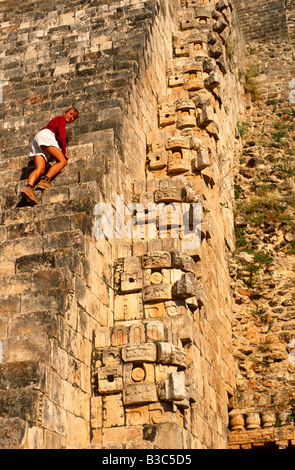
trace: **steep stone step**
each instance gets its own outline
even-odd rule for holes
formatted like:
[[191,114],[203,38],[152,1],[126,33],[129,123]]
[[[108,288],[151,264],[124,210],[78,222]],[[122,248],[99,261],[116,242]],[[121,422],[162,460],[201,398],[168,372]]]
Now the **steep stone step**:
[[41,393],[31,389],[17,389],[19,390],[0,391],[0,418],[19,418],[28,421],[35,424],[38,417],[38,412],[40,404]]
[[25,436],[26,428],[26,422],[19,418],[0,418],[0,449],[18,449],[21,447],[23,440]]
[[5,391],[28,387],[32,388],[36,388],[40,390],[44,390],[45,372],[45,366],[38,361],[25,361],[23,362],[18,362],[3,364],[0,365],[0,392]]

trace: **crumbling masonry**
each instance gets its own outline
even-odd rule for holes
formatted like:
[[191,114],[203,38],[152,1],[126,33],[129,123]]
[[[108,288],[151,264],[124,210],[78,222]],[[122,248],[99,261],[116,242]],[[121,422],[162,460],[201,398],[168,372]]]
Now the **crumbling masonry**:
[[[53,1],[11,0],[0,3],[0,77],[2,86],[0,183],[1,187],[0,256],[0,448],[48,449],[77,448],[223,449],[229,446],[229,415],[236,389],[236,368],[232,342],[233,307],[229,261],[235,249],[234,222],[234,175],[242,146],[237,124],[245,109],[244,89],[240,79],[244,68],[244,41],[233,3],[229,0],[86,0]],[[18,197],[32,168],[27,152],[33,135],[54,116],[73,105],[80,109],[81,117],[68,131],[69,164],[54,181],[51,189],[36,194],[40,204],[32,208]]]

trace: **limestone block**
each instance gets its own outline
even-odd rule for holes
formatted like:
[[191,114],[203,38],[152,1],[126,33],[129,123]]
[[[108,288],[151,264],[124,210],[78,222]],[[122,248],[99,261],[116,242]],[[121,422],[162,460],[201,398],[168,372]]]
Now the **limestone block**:
[[151,425],[152,424],[168,423],[167,422],[171,423],[176,421],[176,417],[174,412],[172,410],[171,412],[171,407],[169,403],[164,402],[162,403],[152,403],[148,405],[150,421]]
[[122,348],[122,358],[123,362],[134,362],[132,363],[141,362],[156,362],[157,356],[157,352],[156,345],[152,343],[143,343],[139,344],[134,344],[136,345],[131,344],[127,345]]
[[173,75],[168,78],[168,86],[172,88],[174,87],[183,86],[184,82],[182,74],[178,73],[180,74],[177,74]]
[[190,160],[188,159],[182,158],[182,154],[179,152],[173,152],[175,153],[169,155],[168,157],[167,168],[167,173],[169,174],[186,172],[190,170]]
[[196,61],[191,61],[191,63],[187,63],[183,68],[183,72],[185,80],[185,88],[189,91],[196,91],[203,88],[204,86],[203,71],[203,67],[202,62],[203,61],[200,60]]
[[136,271],[130,272],[125,273],[125,272],[121,273],[121,292],[132,292],[141,290],[143,285],[142,278],[142,273],[141,269]]
[[191,99],[187,99],[183,98],[176,101],[175,108],[176,111],[186,111],[191,110],[189,109],[195,110],[195,103]]
[[221,15],[217,20],[215,24],[213,26],[213,30],[219,34],[223,32],[223,31],[227,26],[228,25],[224,18]]
[[203,146],[202,140],[194,136],[190,138],[190,149],[195,151],[199,150],[199,148]]
[[174,103],[163,103],[163,104],[159,106],[158,114],[159,118],[159,127],[163,127],[175,124],[175,107]]
[[225,74],[227,70],[227,64],[225,58],[222,56],[220,56],[220,57],[216,59],[216,63],[218,66],[220,70],[223,74]]
[[197,40],[192,40],[189,45],[189,53],[190,57],[199,58],[207,57],[208,56],[207,45],[206,41],[195,39]]
[[44,449],[44,440],[43,429],[33,426],[34,427],[29,427],[27,433],[27,441],[28,445],[27,448],[30,449]]
[[188,37],[188,39],[187,39],[189,43],[205,43],[207,42],[207,38],[206,33],[201,31],[197,29],[197,30],[192,31]]
[[208,50],[209,56],[214,58],[217,59],[223,54],[223,49],[221,44],[217,43],[214,44],[209,46]]
[[197,298],[195,297],[191,297],[186,299],[185,300],[185,301],[189,308],[193,311],[197,309],[199,307]]
[[147,304],[144,306],[145,318],[163,318],[166,316],[165,305],[163,302],[156,302],[158,303]]
[[192,297],[195,295],[196,291],[196,282],[195,275],[192,273],[187,273],[183,275],[182,275],[181,279],[174,284],[173,289],[173,296],[183,298],[187,298]]
[[191,272],[195,273],[195,263],[193,259],[191,257],[180,252],[174,252],[173,254],[172,252],[173,264],[174,268],[182,270],[182,271]]
[[181,188],[172,187],[171,188],[159,190],[155,192],[155,202],[157,203],[162,202],[166,203],[167,202],[181,202],[182,199]]
[[125,412],[126,410],[126,424],[131,426],[142,425],[147,424],[149,421],[149,412],[148,405],[144,405],[146,406],[132,406],[126,407]]
[[68,153],[71,159],[71,163],[74,159],[79,159],[92,156],[93,154],[93,143],[88,143],[83,145],[71,146],[69,148]]
[[221,78],[220,77],[219,73],[215,71],[214,71],[209,74],[209,76],[205,79],[204,84],[206,88],[208,88],[213,89],[220,85]]
[[200,283],[198,283],[196,287],[196,297],[199,308],[200,307],[204,306],[207,300],[205,291],[204,286]]
[[231,431],[240,431],[244,429],[244,416],[242,413],[234,411],[231,411],[229,415],[229,426]]
[[151,273],[150,278],[150,283],[153,284],[158,284],[162,283],[163,279],[163,277],[161,273],[159,272],[153,272],[155,273]]
[[133,240],[132,250],[133,252],[136,256],[140,256],[144,255],[147,251],[147,242],[144,240]]
[[197,121],[198,122],[198,126],[206,126],[210,124],[214,119],[214,112],[212,106],[210,102],[206,102],[202,107],[202,110],[200,114],[198,114]]
[[180,372],[169,373],[167,379],[158,385],[158,393],[160,400],[167,401],[180,401],[186,399],[186,392],[184,380],[184,373]]
[[164,190],[176,188],[182,188],[186,180],[184,177],[173,178],[166,176],[168,177],[163,177],[159,182],[159,190]]
[[110,334],[110,328],[106,327],[102,327],[104,328],[98,328],[95,332],[95,348],[103,348],[108,347],[111,345]]
[[136,256],[130,256],[132,257],[128,257],[124,258],[123,263],[123,268],[125,272],[132,272],[137,271],[141,269],[141,265],[140,258]]
[[204,84],[203,73],[190,73],[185,75],[185,89],[191,92],[199,90],[203,88],[204,88]]
[[91,397],[91,427],[92,429],[96,429],[101,428],[102,424],[102,398],[103,397],[100,396],[96,397]]
[[209,154],[207,149],[200,149],[198,152],[197,157],[194,158],[192,162],[192,170],[195,171],[200,171],[204,169],[210,165],[210,163]]
[[125,426],[123,425],[119,427],[113,427],[104,429],[102,441],[103,445],[105,449],[123,449],[123,447],[129,443],[134,441],[138,441],[142,440],[142,426],[138,425],[139,426]]
[[192,128],[196,126],[197,124],[196,117],[194,113],[193,114],[191,110],[187,111],[182,111],[178,112],[177,117],[177,128],[180,129]]
[[112,346],[121,346],[128,343],[128,332],[127,328],[123,325],[117,325],[115,328],[114,326],[111,337],[111,342]]
[[185,373],[185,385],[187,394],[187,398],[188,398],[190,402],[197,402],[198,398],[196,383],[195,376],[192,374]]
[[186,368],[186,361],[185,352],[183,348],[178,347],[166,342],[159,342],[157,345],[157,361],[161,363],[166,364],[176,365],[182,368]]
[[176,301],[172,300],[174,301],[169,301],[165,302],[165,307],[166,313],[168,317],[173,317],[185,314],[186,310],[186,307],[184,306],[182,301]]
[[176,238],[166,238],[160,241],[162,241],[162,246],[163,250],[171,252],[176,251],[181,251],[181,243],[180,239]]
[[112,347],[103,351],[102,358],[102,363],[105,367],[109,367],[113,366],[118,365],[121,363],[121,349],[116,347]]
[[32,361],[36,360],[36,354],[46,362],[49,360],[50,352],[50,340],[47,333],[42,333],[41,331],[34,334],[16,336],[2,340],[2,359],[4,363],[15,362],[28,361]]
[[182,39],[179,37],[174,36],[173,39],[173,52],[175,57],[189,57],[189,47],[188,43],[186,39]]
[[188,128],[195,127],[197,123],[196,124],[195,104],[192,100],[186,99],[181,99],[176,102],[176,125],[178,129],[183,129]]
[[[139,200],[140,204],[142,204],[145,208],[148,204],[152,204],[154,201],[154,192],[152,191],[145,191],[140,195]],[[142,212],[138,210],[136,214],[136,221],[139,222],[144,216],[145,215],[140,213]]]
[[167,284],[157,284],[159,285],[154,285],[145,287],[143,290],[143,302],[163,301],[166,300],[172,299],[172,286]]
[[116,426],[124,426],[124,409],[122,401],[122,394],[105,395],[103,398],[103,427],[108,427],[108,428]]
[[147,286],[151,285],[151,278],[152,270],[150,269],[144,269],[143,272],[143,286]]
[[246,428],[247,430],[251,430],[259,428],[260,426],[261,420],[260,422],[260,417],[259,413],[253,412],[251,412],[246,414],[245,422]]
[[165,284],[170,284],[172,283],[171,278],[171,272],[173,272],[169,269],[162,269],[161,272],[162,278],[162,282]]
[[171,268],[172,264],[171,253],[162,251],[155,251],[151,253],[142,257],[142,264],[144,269],[150,269],[167,268]]
[[149,253],[152,253],[156,251],[163,251],[163,240],[162,240],[158,238],[153,238],[148,242],[147,247],[147,256],[149,256]]
[[197,27],[198,25],[198,21],[195,19],[183,19],[185,20],[181,21],[181,29],[184,30],[189,30]]
[[191,203],[197,202],[200,196],[196,192],[192,187],[188,186],[187,186],[182,189],[182,198],[183,202],[190,204]]
[[143,311],[142,296],[141,292],[139,293],[135,292],[131,292],[124,295],[116,295],[114,302],[114,318],[116,321],[121,320],[130,320],[141,319],[143,316]]
[[216,5],[216,9],[219,11],[223,11],[224,9],[229,7],[229,1],[227,0],[219,0],[217,4]]
[[263,428],[265,428],[275,426],[276,422],[276,415],[274,412],[270,411],[266,411],[262,413],[261,414],[261,423]]
[[165,167],[167,164],[167,153],[164,151],[160,151],[158,152],[153,152],[148,154],[149,167],[153,170]]
[[165,240],[168,238],[171,239],[178,239],[179,235],[179,229],[182,225],[182,211],[181,213],[182,208],[179,202],[172,202],[168,204],[161,204],[162,208],[160,206],[158,224],[159,236]]
[[144,324],[141,322],[135,322],[130,326],[129,331],[129,340],[131,344],[137,343],[136,344],[140,343],[144,343],[146,339]]
[[140,195],[142,193],[146,190],[146,181],[144,180],[138,180],[134,182],[133,186],[133,190],[134,194],[136,194]]
[[158,400],[157,392],[155,384],[146,384],[145,383],[141,384],[129,385],[124,388],[123,395],[123,401],[124,405],[132,405],[144,403],[150,403],[157,402]]
[[[172,327],[173,333],[175,332],[176,335],[182,342],[184,344],[192,343],[194,340],[194,324],[191,313],[190,312],[189,314],[187,310],[182,311],[182,315],[178,317],[179,318],[173,320]],[[185,356],[184,359],[185,361]]]
[[151,321],[146,324],[146,329],[147,341],[151,341],[156,342],[165,340],[165,327],[162,321],[153,320],[155,321]]
[[190,142],[189,138],[182,136],[177,136],[175,137],[169,137],[167,140],[165,145],[167,150],[173,150],[186,149],[190,149]]
[[155,379],[154,364],[152,363],[125,363],[123,371],[124,376],[123,378],[124,382],[124,386],[136,383],[142,383],[140,382],[150,383],[154,383]]
[[97,369],[97,376],[98,380],[107,379],[110,383],[114,378],[121,377],[122,377],[123,372],[122,365],[115,365],[113,366],[105,367],[101,367]]
[[108,394],[112,394],[120,392],[123,390],[123,381],[122,377],[117,377],[109,376],[109,378],[107,379],[99,379],[98,382],[98,392],[102,395]]
[[159,180],[154,178],[150,179],[148,179],[146,183],[146,187],[147,191],[151,191],[153,192],[159,189]]
[[214,137],[217,140],[219,140],[219,127],[217,123],[215,122],[211,122],[210,124],[206,126],[206,129],[209,135]]

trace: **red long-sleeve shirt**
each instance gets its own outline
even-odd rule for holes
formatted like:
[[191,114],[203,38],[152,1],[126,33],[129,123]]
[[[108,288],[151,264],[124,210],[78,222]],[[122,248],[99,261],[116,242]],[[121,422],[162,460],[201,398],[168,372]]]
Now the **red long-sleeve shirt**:
[[49,129],[54,133],[63,153],[66,154],[66,120],[64,116],[58,116],[54,118],[44,127],[41,129]]

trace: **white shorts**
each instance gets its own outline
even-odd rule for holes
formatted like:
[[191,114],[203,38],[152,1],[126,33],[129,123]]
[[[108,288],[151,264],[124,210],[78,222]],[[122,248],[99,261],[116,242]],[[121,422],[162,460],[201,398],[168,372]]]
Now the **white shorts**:
[[47,146],[51,146],[55,147],[60,148],[60,147],[55,137],[55,134],[49,129],[43,129],[35,135],[34,139],[32,143],[29,156],[33,157],[37,155],[42,155],[46,162],[47,162],[49,158],[49,154],[41,148],[41,145]]

